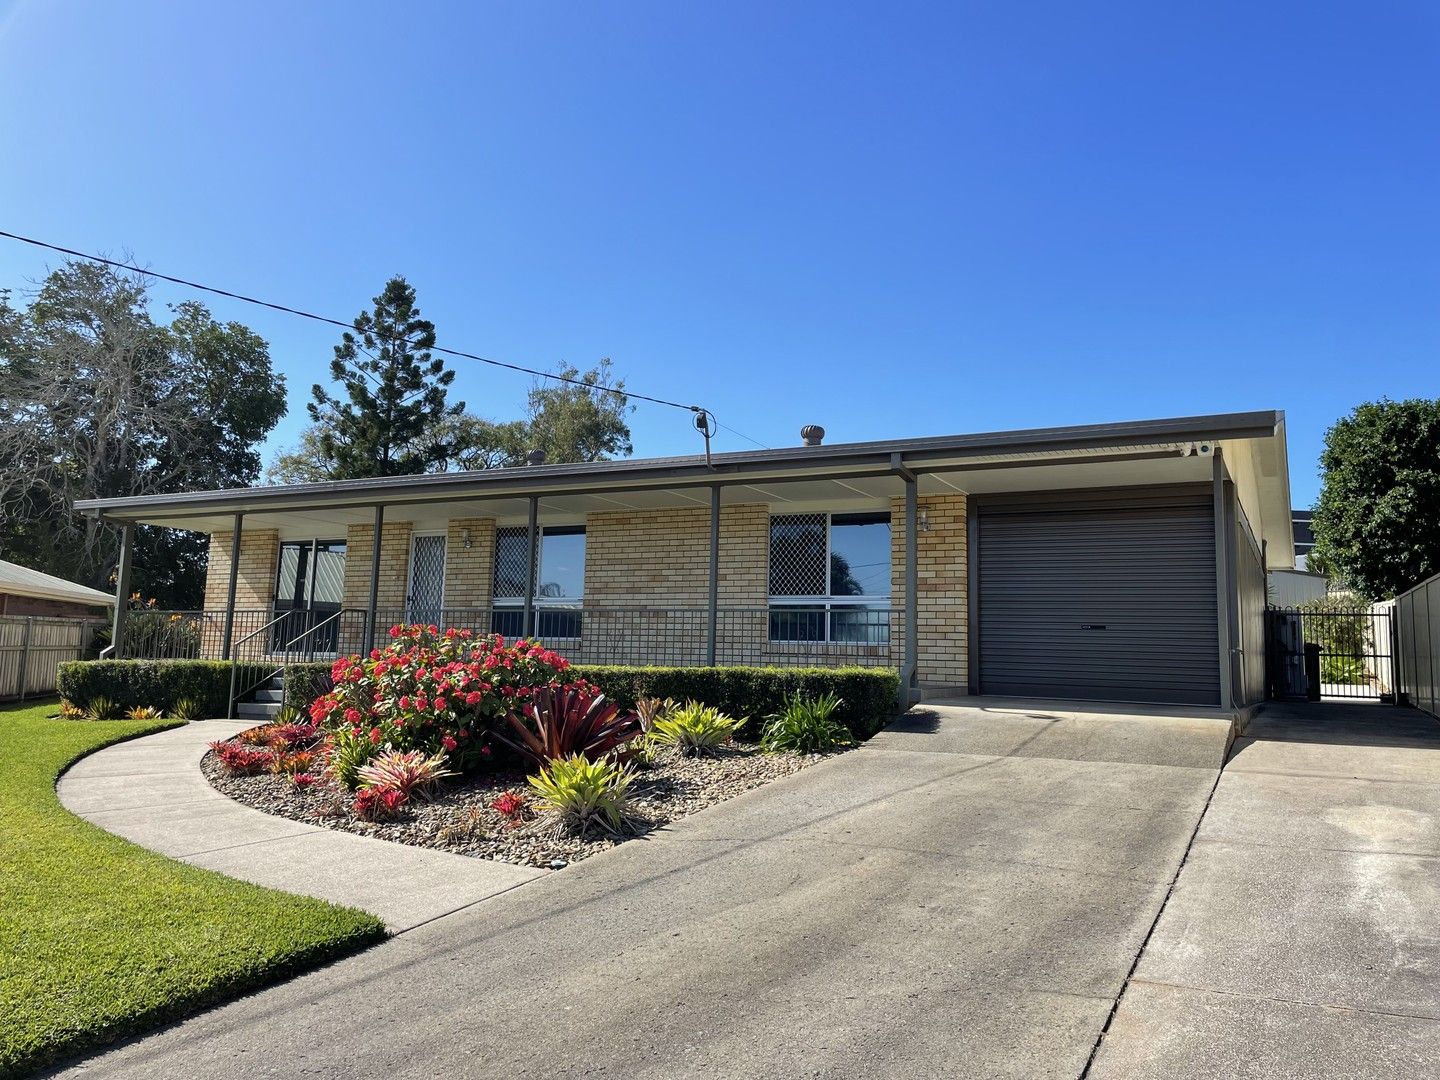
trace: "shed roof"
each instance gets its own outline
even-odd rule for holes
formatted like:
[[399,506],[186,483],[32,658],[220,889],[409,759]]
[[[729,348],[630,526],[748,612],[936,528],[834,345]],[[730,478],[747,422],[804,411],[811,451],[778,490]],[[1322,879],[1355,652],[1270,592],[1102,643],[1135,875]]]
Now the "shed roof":
[[115,602],[111,595],[67,580],[6,561],[0,560],[0,593],[36,598],[74,602],[99,606],[111,606]]

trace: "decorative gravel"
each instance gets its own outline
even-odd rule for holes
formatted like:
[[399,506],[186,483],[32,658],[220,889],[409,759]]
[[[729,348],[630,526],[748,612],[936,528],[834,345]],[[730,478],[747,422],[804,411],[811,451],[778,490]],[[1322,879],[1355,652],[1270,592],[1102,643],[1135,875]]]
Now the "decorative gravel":
[[328,828],[514,864],[556,869],[818,762],[828,755],[770,754],[748,745],[722,748],[716,756],[688,758],[672,750],[658,751],[653,767],[638,770],[631,786],[633,829],[615,838],[594,832],[586,837],[556,836],[549,822],[533,818],[517,826],[489,806],[495,797],[507,791],[533,795],[522,771],[494,771],[445,783],[434,802],[412,801],[394,821],[375,823],[359,820],[348,809],[352,795],[326,779],[305,788],[295,787],[287,778],[269,775],[236,776],[226,773],[213,752],[205,754],[200,768],[212,785],[222,793],[257,810]]

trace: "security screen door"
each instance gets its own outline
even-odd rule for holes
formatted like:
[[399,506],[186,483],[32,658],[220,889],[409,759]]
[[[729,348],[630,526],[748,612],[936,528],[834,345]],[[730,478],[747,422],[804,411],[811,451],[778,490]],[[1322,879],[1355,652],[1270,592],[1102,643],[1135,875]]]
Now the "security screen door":
[[407,603],[407,618],[410,623],[437,624],[442,621],[446,544],[446,537],[442,534],[417,534],[412,539],[410,575]]

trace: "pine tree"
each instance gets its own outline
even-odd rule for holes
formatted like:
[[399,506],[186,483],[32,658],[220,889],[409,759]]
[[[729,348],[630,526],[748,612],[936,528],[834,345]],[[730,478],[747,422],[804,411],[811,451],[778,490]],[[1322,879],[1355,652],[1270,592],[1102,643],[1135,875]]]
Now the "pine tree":
[[343,392],[344,401],[317,384],[312,387],[314,401],[306,407],[318,427],[317,442],[335,480],[431,472],[452,450],[431,437],[441,419],[463,413],[464,402],[447,405],[447,390],[456,374],[431,352],[436,340],[434,324],[420,316],[414,288],[400,275],[388,281],[382,293],[374,299],[374,310],[363,312],[354,319],[354,332],[345,331],[331,361],[331,376]]

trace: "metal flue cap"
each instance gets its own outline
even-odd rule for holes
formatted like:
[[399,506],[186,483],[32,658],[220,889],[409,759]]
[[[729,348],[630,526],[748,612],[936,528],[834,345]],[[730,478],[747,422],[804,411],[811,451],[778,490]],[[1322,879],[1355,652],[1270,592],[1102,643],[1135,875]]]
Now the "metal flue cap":
[[533,466],[544,465],[546,458],[546,451],[539,449],[527,452],[526,459],[527,464]]
[[818,425],[810,424],[802,427],[800,434],[804,445],[809,446],[817,446],[822,444],[825,433],[825,429]]

